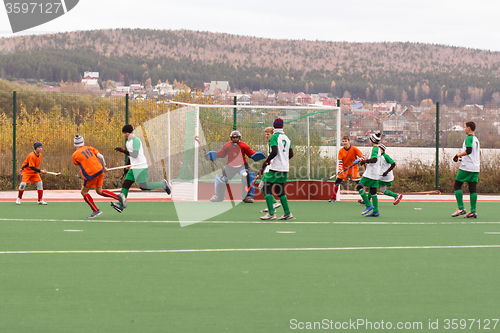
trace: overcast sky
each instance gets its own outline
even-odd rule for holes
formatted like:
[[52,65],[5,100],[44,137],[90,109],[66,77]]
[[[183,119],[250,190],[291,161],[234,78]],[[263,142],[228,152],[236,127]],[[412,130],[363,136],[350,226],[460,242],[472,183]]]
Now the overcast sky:
[[298,39],[332,41],[365,42],[419,42],[500,51],[500,39],[497,35],[500,29],[500,0],[421,0],[417,1],[411,0],[265,0],[244,1],[230,0],[192,0],[188,1],[152,0],[80,0],[76,7],[63,16],[37,27],[13,35],[5,8],[0,8],[0,38],[26,34],[54,33],[72,31],[117,28],[183,29],[226,33],[277,39]]

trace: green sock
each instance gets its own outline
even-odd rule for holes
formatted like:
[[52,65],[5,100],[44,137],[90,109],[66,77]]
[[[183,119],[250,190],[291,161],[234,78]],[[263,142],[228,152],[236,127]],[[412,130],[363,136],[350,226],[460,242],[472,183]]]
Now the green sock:
[[372,197],[371,193],[367,192],[369,193],[366,193],[367,196],[369,201],[373,198]]
[[463,193],[461,189],[459,190],[454,191],[456,199],[458,206],[459,209],[462,210],[464,209],[463,197]]
[[163,182],[150,182],[148,183],[147,184],[147,189],[150,190],[154,189],[161,188],[165,185],[164,184]]
[[378,205],[378,198],[377,194],[376,194],[372,195],[372,197],[373,206],[374,206],[373,212],[377,213],[379,212]]
[[275,198],[274,197],[273,195],[272,198],[272,204],[276,203],[277,202]]
[[288,204],[287,197],[288,196],[284,195],[280,197],[279,196],[280,202],[281,202],[284,209],[284,214],[290,214],[289,206]]
[[385,190],[384,193],[384,195],[390,196],[396,198],[398,195],[395,193],[389,190]]
[[266,202],[268,209],[270,215],[274,215],[275,213],[275,211],[273,205],[273,200],[275,201],[273,197],[273,195],[265,195]]
[[472,213],[476,213],[477,196],[477,193],[471,193],[470,195],[471,211]]
[[126,196],[124,197],[128,197],[129,189],[123,188],[121,189],[121,193],[122,193]]
[[361,189],[358,191],[364,201],[364,202],[367,208],[368,207],[371,205],[370,200],[368,196],[364,190],[365,189]]

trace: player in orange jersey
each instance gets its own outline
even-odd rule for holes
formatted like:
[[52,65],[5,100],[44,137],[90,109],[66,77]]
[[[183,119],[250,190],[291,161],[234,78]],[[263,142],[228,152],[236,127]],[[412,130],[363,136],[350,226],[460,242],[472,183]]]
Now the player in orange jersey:
[[103,213],[98,209],[89,193],[88,193],[91,188],[95,188],[96,192],[101,196],[111,198],[118,200],[125,206],[126,204],[126,197],[122,194],[118,195],[110,191],[104,190],[102,189],[103,181],[103,173],[107,171],[106,164],[103,155],[98,152],[98,150],[93,147],[85,146],[83,137],[77,134],[74,139],[74,145],[76,149],[72,156],[74,164],[79,166],[82,176],[84,180],[81,192],[84,199],[91,208],[93,212],[88,218],[94,218]]
[[349,136],[346,135],[342,137],[342,143],[343,147],[339,150],[338,155],[338,159],[339,163],[338,168],[338,172],[339,172],[355,164],[354,166],[347,171],[338,175],[333,188],[332,196],[329,200],[329,202],[335,202],[337,198],[339,187],[343,180],[350,179],[357,182],[361,179],[359,172],[359,168],[357,163],[365,158],[362,152],[356,147],[351,145]]
[[27,183],[33,183],[36,185],[38,194],[38,204],[43,205],[48,205],[43,199],[43,183],[40,174],[45,174],[46,170],[40,169],[40,167],[42,156],[42,143],[38,142],[34,142],[34,151],[29,154],[22,165],[21,172],[21,182],[19,187],[18,196],[16,200],[16,204],[21,204],[22,197]]

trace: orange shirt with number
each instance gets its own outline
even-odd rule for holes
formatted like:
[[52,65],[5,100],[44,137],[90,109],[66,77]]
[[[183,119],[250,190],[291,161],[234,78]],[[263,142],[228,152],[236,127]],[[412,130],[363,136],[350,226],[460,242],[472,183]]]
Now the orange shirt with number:
[[[339,167],[338,171],[341,171],[353,165],[354,161],[360,157],[364,154],[356,147],[351,145],[347,151],[344,147],[340,148],[338,155]],[[344,179],[342,180],[347,180],[349,177],[354,180],[360,178],[359,171],[359,167],[360,166],[356,165],[349,170],[345,172],[340,174],[337,178]]]

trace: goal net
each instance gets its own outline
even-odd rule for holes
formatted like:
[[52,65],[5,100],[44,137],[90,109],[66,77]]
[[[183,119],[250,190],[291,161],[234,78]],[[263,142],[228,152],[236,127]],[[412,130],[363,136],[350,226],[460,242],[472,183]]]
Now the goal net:
[[[180,207],[184,203],[196,201],[205,201],[208,205],[203,211],[204,218],[208,215],[215,216],[240,203],[246,194],[245,186],[251,182],[262,166],[262,160],[255,162],[246,156],[249,167],[249,180],[243,179],[240,174],[223,181],[227,188],[225,200],[215,205],[207,201],[215,194],[215,187],[223,176],[223,170],[227,163],[227,157],[211,161],[206,158],[206,152],[220,150],[224,144],[230,141],[230,135],[234,128],[241,133],[243,142],[247,143],[254,152],[260,151],[268,155],[268,143],[265,136],[265,128],[272,125],[277,116],[284,120],[284,132],[291,140],[294,156],[290,161],[289,181],[320,179],[334,173],[337,168],[336,156],[340,145],[340,129],[339,108],[329,106],[305,107],[275,106],[203,105],[172,102],[169,111],[152,118],[135,129],[134,133],[144,144],[144,150],[149,166],[149,175],[151,179],[168,179],[172,186],[172,199],[175,203],[178,214],[183,214],[182,221],[199,221],[198,212]],[[251,195],[257,190],[254,186],[251,190]]]

